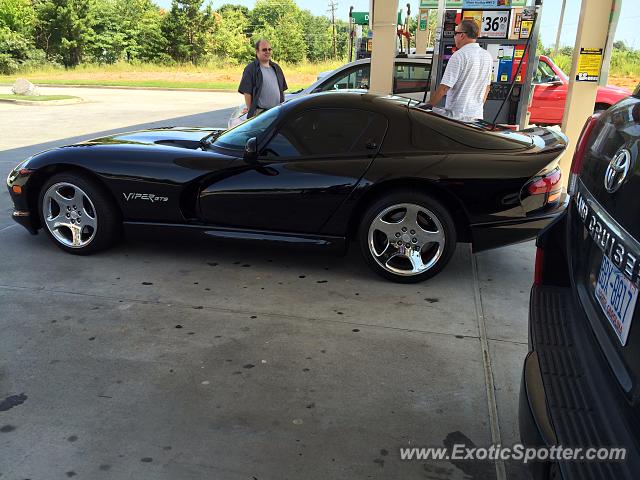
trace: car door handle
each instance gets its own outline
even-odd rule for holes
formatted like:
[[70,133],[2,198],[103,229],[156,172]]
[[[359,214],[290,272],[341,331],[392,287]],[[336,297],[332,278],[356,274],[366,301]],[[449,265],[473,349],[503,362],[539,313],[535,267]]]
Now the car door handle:
[[366,145],[366,149],[373,150],[377,149],[378,148],[378,144],[374,142],[368,142]]

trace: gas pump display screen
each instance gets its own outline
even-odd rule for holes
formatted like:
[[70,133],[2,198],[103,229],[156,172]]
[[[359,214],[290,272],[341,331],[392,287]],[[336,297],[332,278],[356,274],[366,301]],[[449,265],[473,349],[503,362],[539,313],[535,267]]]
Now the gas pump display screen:
[[510,10],[465,10],[462,14],[462,19],[469,19],[474,20],[479,27],[480,31],[479,38],[490,38],[503,39],[507,38],[509,30]]

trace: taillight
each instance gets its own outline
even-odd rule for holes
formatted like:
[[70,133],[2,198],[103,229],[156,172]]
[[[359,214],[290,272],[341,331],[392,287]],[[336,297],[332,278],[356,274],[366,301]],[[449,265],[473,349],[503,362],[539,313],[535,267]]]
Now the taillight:
[[600,114],[594,114],[589,117],[585,123],[577,142],[572,161],[570,172],[569,185],[568,190],[571,195],[574,191],[577,177],[581,172],[584,158],[588,141],[591,133],[596,124]]
[[544,250],[538,247],[536,250],[535,264],[534,277],[534,285],[538,285],[542,284],[543,269],[544,255]]
[[544,176],[532,183],[528,187],[528,192],[532,195],[546,194],[551,192],[554,190],[559,190],[561,177],[561,172],[559,168],[556,168]]

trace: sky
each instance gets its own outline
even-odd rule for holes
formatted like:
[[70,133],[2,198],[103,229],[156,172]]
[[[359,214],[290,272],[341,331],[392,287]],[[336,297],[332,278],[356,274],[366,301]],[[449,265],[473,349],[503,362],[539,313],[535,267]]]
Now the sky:
[[[640,49],[640,30],[634,27],[640,22],[640,11],[637,7],[638,0],[622,0],[622,7],[615,38],[615,40],[622,40],[630,47]],[[543,4],[540,35],[544,46],[553,46],[556,36],[562,1],[558,0],[544,0]],[[573,47],[577,28],[581,0],[567,0],[561,38],[561,46],[568,45]],[[354,6],[354,11],[369,11],[369,0],[332,0],[337,4],[336,15],[338,19],[347,20],[350,6]],[[302,9],[310,10],[314,15],[328,15],[330,0],[296,0],[296,4]],[[214,9],[226,3],[241,4],[253,9],[256,0],[212,0],[212,4]],[[399,6],[405,11],[407,2],[411,4],[412,15],[418,12],[419,0],[399,0]],[[154,0],[156,4],[164,8],[170,8],[172,0]]]

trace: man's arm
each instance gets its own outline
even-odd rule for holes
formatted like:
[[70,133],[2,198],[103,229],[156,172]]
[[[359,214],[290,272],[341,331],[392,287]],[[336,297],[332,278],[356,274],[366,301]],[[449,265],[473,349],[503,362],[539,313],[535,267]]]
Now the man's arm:
[[250,108],[252,100],[253,85],[252,64],[250,64],[245,67],[238,90],[239,93],[243,94],[246,106],[245,114]]
[[440,84],[430,96],[429,102],[432,106],[436,106],[448,92],[450,88],[456,84],[460,74],[460,54],[456,51],[451,57],[448,63],[442,78]]
[[246,106],[244,110],[242,111],[245,113],[250,109],[252,101],[252,95],[247,93],[243,93]]
[[429,102],[432,106],[436,106],[447,93],[450,88],[449,86],[442,84],[440,84],[436,89],[436,90],[433,95],[430,95]]
[[486,102],[490,89],[490,85],[487,85],[485,89],[485,91],[483,97],[483,103],[487,103]]

